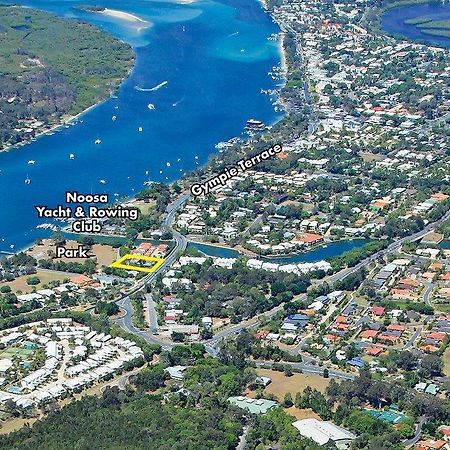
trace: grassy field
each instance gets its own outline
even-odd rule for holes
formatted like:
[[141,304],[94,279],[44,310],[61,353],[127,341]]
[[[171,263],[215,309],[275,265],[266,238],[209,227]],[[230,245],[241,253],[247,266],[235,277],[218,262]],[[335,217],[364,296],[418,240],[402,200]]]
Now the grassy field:
[[444,364],[444,374],[449,377],[450,377],[450,347],[448,347],[445,352],[443,356]]
[[25,359],[29,357],[33,354],[33,350],[28,349],[20,347],[9,347],[0,353],[0,359],[6,358],[10,358],[10,359],[14,356],[16,356],[22,359]]
[[433,304],[434,309],[444,313],[450,313],[450,304],[438,303],[434,303],[436,304]]
[[[17,278],[14,281],[6,283],[1,283],[0,286],[6,285],[10,286],[12,291],[16,293],[20,291],[25,294],[26,293],[31,293],[34,286],[38,290],[43,288],[43,285],[47,284],[51,281],[57,280],[62,281],[70,276],[63,273],[59,273],[43,272],[39,271],[34,275],[28,275]],[[30,276],[36,276],[41,280],[40,284],[33,286],[29,286],[26,281]]]
[[265,389],[265,392],[275,395],[278,399],[282,400],[285,394],[289,391],[294,397],[297,392],[302,392],[308,386],[309,386],[318,390],[323,393],[331,380],[318,375],[294,373],[291,377],[286,377],[283,372],[274,371],[269,369],[258,369],[257,371],[258,375],[268,377],[272,379],[272,383]]
[[[97,267],[99,268],[103,265],[108,266],[117,259],[117,249],[115,249],[109,245],[94,244],[89,254],[90,257],[97,258]],[[37,260],[49,258],[48,253],[49,251],[56,252],[56,248],[53,242],[49,239],[42,240],[42,245],[34,245],[27,253],[37,259]],[[63,257],[61,258],[54,258],[53,261],[75,262],[84,263],[86,258],[69,258]],[[68,249],[77,249],[80,244],[74,240],[67,240],[64,246]]]
[[363,159],[364,163],[365,162],[382,161],[385,157],[384,155],[380,155],[368,152],[361,152],[360,155]]
[[149,215],[150,210],[155,207],[156,203],[156,201],[152,200],[147,203],[142,200],[138,200],[134,202],[133,206],[137,207],[140,210],[141,214],[147,215],[148,213]]
[[287,408],[285,409],[287,413],[294,417],[298,420],[313,418],[320,420],[321,420],[320,416],[311,409],[310,408],[306,409],[300,409],[293,406],[294,407]]

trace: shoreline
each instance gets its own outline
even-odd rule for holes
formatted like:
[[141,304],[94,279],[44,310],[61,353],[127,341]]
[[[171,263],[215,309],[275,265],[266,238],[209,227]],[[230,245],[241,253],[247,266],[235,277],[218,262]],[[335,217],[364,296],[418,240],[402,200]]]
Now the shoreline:
[[145,20],[133,14],[124,11],[106,8],[104,10],[100,11],[98,11],[98,13],[107,15],[113,17],[119,18],[125,21],[133,22],[150,23]]
[[119,20],[123,23],[131,26],[135,26],[138,32],[144,29],[152,27],[153,23],[142,18],[138,16],[124,11],[106,8],[98,11],[87,11],[99,14]]
[[393,10],[417,6],[432,5],[441,4],[440,0],[398,0],[384,6],[375,7],[371,9],[376,15],[373,19],[367,22],[363,25],[369,32],[375,35],[384,36],[399,42],[406,42],[411,44],[423,46],[431,49],[432,48],[438,49],[442,51],[450,51],[450,44],[446,44],[445,42],[432,42],[433,38],[446,40],[450,42],[450,34],[427,32],[416,26],[415,28],[425,36],[415,37],[409,36],[400,31],[393,31],[385,30],[382,26],[383,17]]
[[423,43],[409,38],[408,37],[398,33],[392,34],[382,29],[381,24],[382,19],[384,15],[389,11],[399,8],[424,5],[429,4],[438,4],[442,2],[439,0],[397,0],[382,6],[376,6],[369,9],[374,12],[378,15],[370,21],[365,22],[364,26],[368,31],[376,34],[380,34],[398,40],[406,40],[410,42],[418,43],[422,45],[427,45]]
[[27,146],[35,140],[55,132],[62,127],[73,125],[71,122],[78,119],[83,115],[100,104],[108,99],[104,99],[90,106],[79,113],[75,115],[71,116],[62,116],[59,124],[53,124],[50,128],[39,131],[32,139],[22,141],[16,144],[10,145],[0,150],[0,152],[6,152],[19,149],[19,148]]
[[[37,128],[35,135],[14,144],[10,144],[0,149],[0,153],[15,150],[28,145],[43,136],[57,132],[60,128],[74,125],[77,123],[72,123],[88,112],[102,103],[112,98],[113,94],[117,91],[125,80],[128,79],[134,69],[136,60],[136,54],[133,48],[129,43],[131,49],[133,54],[130,67],[128,67],[126,75],[120,79],[117,79],[117,84],[115,88],[109,90],[109,94],[103,98],[96,101],[79,112],[75,114],[64,114],[55,121],[57,122],[46,127]],[[12,5],[13,7],[36,9],[31,7],[20,5]],[[116,39],[120,40],[110,33],[106,33]],[[142,20],[142,19],[136,17],[137,19]]]
[[381,8],[380,9],[384,12],[393,9],[406,6],[411,6],[424,4],[431,3],[441,3],[441,1],[439,0],[399,0],[391,3],[389,3]]
[[[281,62],[281,66],[283,70],[287,72],[288,71],[287,56],[285,46],[285,32],[281,30],[281,27],[280,30],[279,36],[280,36],[278,45],[279,47],[279,51]],[[276,26],[279,26],[278,22]]]
[[60,128],[68,126],[74,126],[77,124],[70,122],[76,121],[84,115],[103,103],[111,99],[113,95],[120,87],[124,81],[128,79],[134,69],[136,60],[136,55],[133,50],[133,64],[128,70],[126,75],[115,89],[110,92],[109,96],[96,102],[74,115],[64,115],[59,119],[59,123],[53,125],[49,128],[41,130],[31,138],[15,144],[9,145],[1,149],[0,148],[0,153],[17,150],[30,144],[36,140],[59,131]]

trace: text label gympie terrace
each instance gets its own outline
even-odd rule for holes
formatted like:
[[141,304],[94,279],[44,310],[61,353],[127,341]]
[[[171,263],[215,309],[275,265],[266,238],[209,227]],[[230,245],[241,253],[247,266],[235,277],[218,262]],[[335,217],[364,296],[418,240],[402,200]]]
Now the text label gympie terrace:
[[261,162],[271,158],[282,151],[282,147],[279,143],[247,159],[243,159],[237,162],[237,164],[226,168],[219,174],[201,183],[196,183],[192,185],[190,190],[192,195],[197,196],[207,195],[215,188],[219,186],[225,186],[228,181],[242,173],[252,168]]

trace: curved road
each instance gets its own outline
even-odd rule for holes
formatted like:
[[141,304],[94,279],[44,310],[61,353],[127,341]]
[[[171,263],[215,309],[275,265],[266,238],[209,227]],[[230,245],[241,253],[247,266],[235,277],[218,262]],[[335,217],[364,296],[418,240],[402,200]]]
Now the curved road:
[[187,246],[187,240],[183,235],[172,229],[173,220],[176,212],[189,198],[189,194],[184,194],[167,207],[166,215],[162,223],[162,228],[172,232],[175,241],[175,245],[170,254],[165,259],[163,263],[158,269],[142,278],[131,290],[128,295],[115,302],[125,311],[125,315],[115,321],[116,323],[128,332],[132,333],[139,336],[148,342],[154,344],[159,344],[163,349],[167,349],[173,346],[172,342],[167,342],[147,331],[142,331],[133,326],[132,320],[133,310],[129,296],[143,288],[143,287],[152,283],[158,275],[163,273],[170,268],[177,258],[180,251],[184,251]]

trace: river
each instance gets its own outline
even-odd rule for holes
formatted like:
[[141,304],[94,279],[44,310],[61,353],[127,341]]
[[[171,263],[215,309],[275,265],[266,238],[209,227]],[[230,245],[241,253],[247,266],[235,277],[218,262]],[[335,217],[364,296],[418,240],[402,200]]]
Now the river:
[[383,16],[381,22],[381,26],[384,31],[390,34],[397,34],[409,39],[432,45],[450,48],[450,38],[442,36],[434,36],[423,33],[415,24],[406,24],[404,20],[415,19],[424,17],[436,20],[450,20],[450,3],[444,3],[432,2],[434,3],[416,4],[390,9]]
[[[321,261],[330,258],[341,255],[344,253],[353,249],[359,248],[371,241],[367,239],[356,239],[352,240],[345,240],[332,242],[318,247],[306,252],[284,257],[256,257],[262,260],[280,264],[287,264],[310,263]],[[193,248],[198,250],[208,256],[226,258],[237,258],[243,255],[241,253],[233,249],[223,248],[211,245],[190,242],[188,245],[188,249]]]
[[[274,111],[273,99],[261,93],[261,89],[274,89],[283,81],[271,79],[267,72],[280,63],[280,44],[266,38],[280,30],[256,0],[244,0],[177,2],[138,0],[102,0],[93,2],[65,0],[23,0],[15,3],[52,12],[65,17],[82,19],[94,24],[132,45],[136,54],[136,64],[129,78],[124,81],[116,95],[84,114],[73,126],[63,127],[56,134],[44,136],[25,146],[0,154],[0,250],[19,249],[46,233],[35,228],[39,223],[48,222],[37,218],[34,205],[56,206],[64,203],[65,191],[72,190],[85,193],[108,193],[111,200],[135,193],[142,189],[145,181],[171,181],[205,163],[209,155],[216,152],[215,143],[242,135],[246,120],[253,117],[271,125],[282,117],[282,113]],[[94,4],[131,13],[151,23],[152,27],[139,29],[134,22],[73,9],[78,4]],[[31,185],[24,184],[27,177],[31,179]],[[27,165],[28,160],[36,160],[34,165]],[[97,139],[101,140],[100,146],[93,143]],[[68,159],[73,152],[75,159]]]

